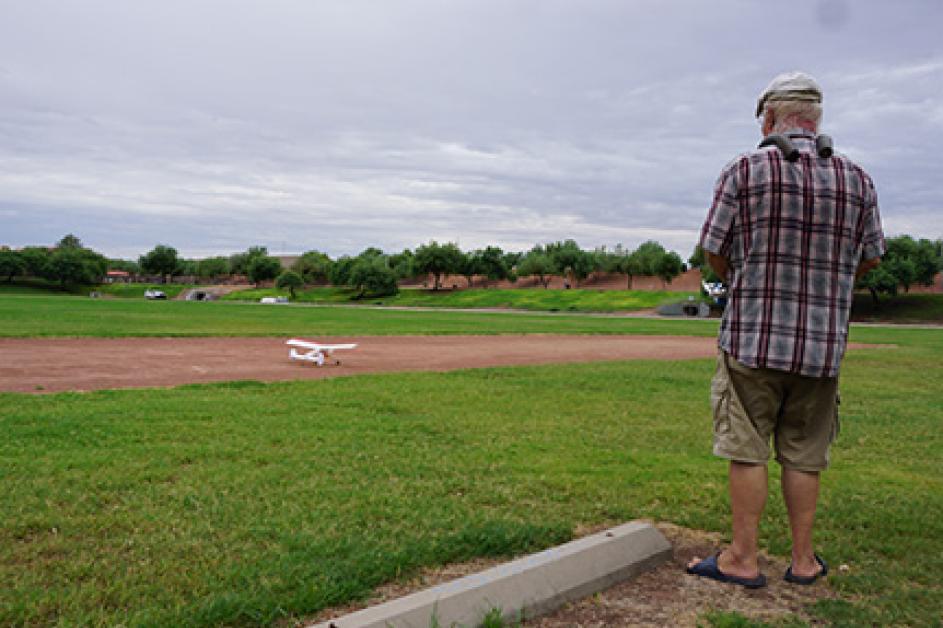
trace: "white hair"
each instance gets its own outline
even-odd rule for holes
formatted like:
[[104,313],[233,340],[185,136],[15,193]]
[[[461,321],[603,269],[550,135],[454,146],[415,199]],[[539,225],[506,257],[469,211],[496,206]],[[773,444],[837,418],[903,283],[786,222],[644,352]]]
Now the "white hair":
[[782,133],[790,129],[802,126],[797,122],[802,121],[814,124],[817,133],[822,116],[822,107],[820,103],[800,100],[769,100],[764,105],[763,117],[764,123],[767,116],[772,112],[774,121],[771,133]]

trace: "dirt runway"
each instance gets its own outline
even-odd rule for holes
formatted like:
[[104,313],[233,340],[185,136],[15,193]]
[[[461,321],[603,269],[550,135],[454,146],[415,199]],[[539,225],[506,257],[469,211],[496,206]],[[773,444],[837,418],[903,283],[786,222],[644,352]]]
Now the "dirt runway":
[[289,361],[285,338],[256,337],[166,338],[130,338],[0,339],[0,391],[47,392],[164,386],[249,379],[267,381],[311,379],[387,371],[442,371],[478,367],[641,359],[688,359],[710,357],[716,353],[715,337],[642,336],[517,335],[473,336],[448,336],[393,336],[316,338],[317,342],[356,342],[359,346],[352,351],[338,352],[343,364],[317,367],[310,363]]

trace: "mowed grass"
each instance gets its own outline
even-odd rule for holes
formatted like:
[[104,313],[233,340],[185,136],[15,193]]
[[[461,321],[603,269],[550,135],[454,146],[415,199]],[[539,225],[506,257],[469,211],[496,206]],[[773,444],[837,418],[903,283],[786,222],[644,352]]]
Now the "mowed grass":
[[914,294],[902,293],[891,298],[883,297],[876,307],[872,298],[868,293],[860,293],[855,295],[852,314],[855,320],[906,322],[930,322],[943,323],[943,294]]
[[[123,625],[251,625],[287,622],[367,594],[378,584],[413,574],[421,567],[487,555],[510,556],[570,539],[575,527],[649,517],[699,529],[727,531],[726,464],[711,457],[708,389],[712,360],[628,362],[474,370],[437,374],[392,374],[268,385],[250,382],[160,390],[134,390],[42,396],[0,394],[0,479],[5,489],[0,511],[0,624]],[[898,346],[850,353],[842,375],[842,434],[833,451],[833,467],[824,477],[816,547],[834,567],[829,581],[841,597],[815,606],[815,615],[840,625],[934,625],[943,611],[943,455],[940,331],[861,328],[852,339]],[[761,531],[763,546],[777,554],[788,553],[788,531],[774,472],[771,498]]]
[[711,335],[716,334],[717,322],[708,320],[654,320],[537,314],[400,311],[370,308],[248,304],[244,303],[89,299],[64,296],[0,296],[0,337],[63,336],[119,337],[130,336],[247,336],[292,335],[321,336],[328,335],[566,333],[617,333]]
[[[633,311],[655,308],[661,304],[684,300],[691,296],[699,300],[701,295],[691,292],[648,291],[634,290],[589,290],[585,289],[549,290],[540,288],[522,289],[486,289],[480,288],[435,291],[422,289],[403,289],[396,295],[387,297],[358,299],[354,290],[325,287],[298,291],[295,301],[314,303],[359,303],[390,306],[461,308],[506,308],[541,311],[577,311],[600,312]],[[224,296],[226,300],[257,300],[265,296],[287,296],[289,292],[272,288],[237,291]]]
[[100,286],[94,289],[108,296],[123,298],[131,298],[144,299],[144,293],[148,290],[158,290],[163,292],[169,299],[173,299],[186,290],[193,288],[198,286],[191,284],[157,284],[123,283],[119,282]]

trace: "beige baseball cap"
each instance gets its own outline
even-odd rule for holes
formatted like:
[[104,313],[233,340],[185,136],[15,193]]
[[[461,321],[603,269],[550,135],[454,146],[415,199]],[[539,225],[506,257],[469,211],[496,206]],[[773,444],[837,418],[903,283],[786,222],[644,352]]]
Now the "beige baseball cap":
[[759,96],[755,117],[762,115],[765,104],[770,101],[785,100],[798,100],[822,103],[822,90],[813,77],[803,72],[796,71],[781,74],[775,77]]

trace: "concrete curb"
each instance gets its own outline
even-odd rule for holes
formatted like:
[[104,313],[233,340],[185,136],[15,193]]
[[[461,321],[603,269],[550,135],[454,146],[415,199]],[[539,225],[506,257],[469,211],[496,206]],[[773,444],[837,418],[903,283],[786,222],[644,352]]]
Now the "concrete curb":
[[660,532],[648,523],[631,522],[502,565],[375,606],[312,626],[318,628],[430,628],[435,618],[439,626],[478,626],[491,609],[500,609],[505,619],[512,621],[544,614],[568,602],[585,597],[657,566],[672,557],[671,545]]

